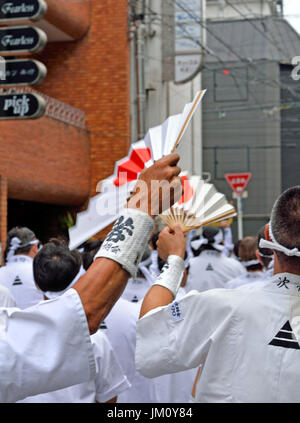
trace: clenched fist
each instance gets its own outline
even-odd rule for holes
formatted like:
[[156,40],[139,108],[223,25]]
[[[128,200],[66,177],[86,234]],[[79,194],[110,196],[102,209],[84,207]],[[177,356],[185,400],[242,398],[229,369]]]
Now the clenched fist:
[[150,167],[141,172],[133,193],[127,203],[127,207],[137,209],[146,212],[152,217],[154,217],[170,207],[181,198],[182,194],[183,194],[181,182],[179,175],[182,170],[177,165],[180,158],[179,154],[172,153],[162,158],[156,162]]

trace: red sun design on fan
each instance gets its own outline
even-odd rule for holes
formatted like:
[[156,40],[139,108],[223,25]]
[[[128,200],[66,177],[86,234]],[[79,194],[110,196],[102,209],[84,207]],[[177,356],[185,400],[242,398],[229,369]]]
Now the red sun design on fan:
[[118,187],[133,181],[137,179],[140,172],[144,169],[145,165],[151,158],[151,153],[149,148],[136,148],[138,149],[133,149],[129,157],[129,159],[119,164],[117,172],[117,176],[114,181],[114,185]]
[[182,187],[184,187],[184,193],[180,200],[179,199],[178,204],[181,204],[186,203],[192,198],[194,194],[194,190],[190,184],[187,176],[185,175],[181,177],[182,183]]

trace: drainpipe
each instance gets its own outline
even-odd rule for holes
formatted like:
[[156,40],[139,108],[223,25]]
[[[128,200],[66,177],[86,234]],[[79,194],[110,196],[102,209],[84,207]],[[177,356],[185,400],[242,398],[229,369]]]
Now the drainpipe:
[[136,30],[136,71],[137,93],[137,121],[138,139],[142,139],[145,134],[145,102],[146,98],[145,93],[144,70],[144,63],[145,35],[144,12],[144,7],[145,3],[144,0],[136,0],[135,20]]

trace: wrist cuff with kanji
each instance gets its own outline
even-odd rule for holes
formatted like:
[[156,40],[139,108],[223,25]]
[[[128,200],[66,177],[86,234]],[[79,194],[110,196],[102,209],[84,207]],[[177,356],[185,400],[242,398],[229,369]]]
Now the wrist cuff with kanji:
[[174,297],[175,298],[179,289],[181,284],[185,266],[184,260],[180,257],[176,255],[170,255],[167,260],[167,261],[163,267],[161,273],[155,281],[153,285],[159,285],[164,287],[170,290]]
[[154,226],[153,219],[147,214],[136,209],[127,208],[123,212],[102,244],[100,249],[95,256],[94,259],[101,257],[110,259],[120,264],[132,277],[136,277],[138,264],[139,264],[146,248],[149,238]]

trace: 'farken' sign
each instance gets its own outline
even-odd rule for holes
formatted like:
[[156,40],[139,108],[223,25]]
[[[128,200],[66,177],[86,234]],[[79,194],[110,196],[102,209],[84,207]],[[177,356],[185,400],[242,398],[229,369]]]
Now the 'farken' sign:
[[4,56],[9,55],[21,54],[30,53],[35,53],[39,52],[46,46],[47,40],[47,36],[45,32],[38,28],[33,27],[29,26],[19,26],[17,27],[6,27],[0,29],[0,55]]
[[0,0],[0,23],[8,23],[13,21],[28,20],[38,20],[43,18],[47,10],[47,3],[43,0]]

